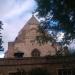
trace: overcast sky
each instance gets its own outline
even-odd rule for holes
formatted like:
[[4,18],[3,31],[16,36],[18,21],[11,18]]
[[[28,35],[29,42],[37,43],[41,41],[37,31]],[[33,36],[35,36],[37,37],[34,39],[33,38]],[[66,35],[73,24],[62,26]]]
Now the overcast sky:
[[0,19],[3,23],[4,24],[3,27],[4,28],[2,32],[4,44],[3,43],[6,52],[7,49],[7,45],[8,41],[13,41],[17,35],[20,30],[25,24],[31,16],[33,11],[36,9],[36,4],[34,0],[0,0]]

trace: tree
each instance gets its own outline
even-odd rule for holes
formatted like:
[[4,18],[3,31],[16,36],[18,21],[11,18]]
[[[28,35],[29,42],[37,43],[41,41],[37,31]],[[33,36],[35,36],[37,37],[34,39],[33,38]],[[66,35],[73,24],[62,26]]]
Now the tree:
[[45,18],[43,19],[45,20],[41,22],[41,27],[43,30],[49,32],[47,31],[52,31],[51,35],[53,35],[53,36],[56,41],[58,32],[60,32],[64,33],[64,37],[62,43],[64,44],[66,44],[64,43],[69,44],[70,40],[71,40],[75,39],[75,1],[73,0],[34,0],[37,2],[37,6],[38,6],[36,10],[36,12],[38,12],[39,17]]
[[17,69],[17,73],[16,71],[15,75],[26,75],[26,71],[23,69]]
[[34,68],[36,69],[32,69],[29,73],[29,75],[50,75],[48,71],[46,69],[40,68]]
[[2,21],[0,21],[0,51],[4,51],[4,49],[2,45],[3,41],[2,40],[1,30],[3,29],[2,26],[2,24],[3,26]]

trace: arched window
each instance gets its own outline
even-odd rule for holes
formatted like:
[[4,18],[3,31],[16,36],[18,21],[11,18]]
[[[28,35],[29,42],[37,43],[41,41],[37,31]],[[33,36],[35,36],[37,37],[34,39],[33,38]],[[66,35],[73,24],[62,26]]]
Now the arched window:
[[39,57],[40,55],[40,51],[38,49],[34,49],[31,54],[33,57]]

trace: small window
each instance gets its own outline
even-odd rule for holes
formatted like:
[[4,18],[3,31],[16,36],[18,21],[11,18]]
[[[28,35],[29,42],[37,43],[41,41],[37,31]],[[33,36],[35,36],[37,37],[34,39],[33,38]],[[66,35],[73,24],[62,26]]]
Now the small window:
[[31,54],[33,57],[39,57],[40,55],[40,51],[38,49],[34,49]]
[[22,52],[18,52],[14,53],[15,58],[23,58],[24,53]]

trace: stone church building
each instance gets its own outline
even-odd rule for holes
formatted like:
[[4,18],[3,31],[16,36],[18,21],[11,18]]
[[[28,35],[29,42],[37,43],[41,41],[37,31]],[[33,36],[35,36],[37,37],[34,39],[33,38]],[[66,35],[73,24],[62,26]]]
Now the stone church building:
[[8,44],[8,50],[5,55],[5,58],[10,58],[8,57],[13,58],[15,54],[16,53],[20,52],[25,54],[24,55],[23,57],[27,57],[40,56],[42,57],[48,55],[55,55],[56,53],[56,49],[50,44],[52,43],[48,43],[41,45],[38,43],[37,43],[36,39],[35,41],[37,35],[38,36],[41,34],[37,31],[38,29],[38,27],[40,23],[39,22],[34,16],[33,14],[32,17],[30,19],[21,30],[15,40],[16,41],[10,42]]
[[59,49],[59,46],[52,46],[52,44],[51,43],[47,43],[43,45],[38,44],[35,39],[37,35],[38,37],[40,34],[41,33],[37,32],[39,24],[38,20],[34,17],[34,16],[33,14],[30,20],[29,20],[21,30],[16,38],[13,42],[9,42],[8,45],[8,49],[6,53],[5,52],[5,56],[4,58],[0,58],[0,75],[75,75],[75,57],[65,56],[55,56],[56,54],[56,49]]

